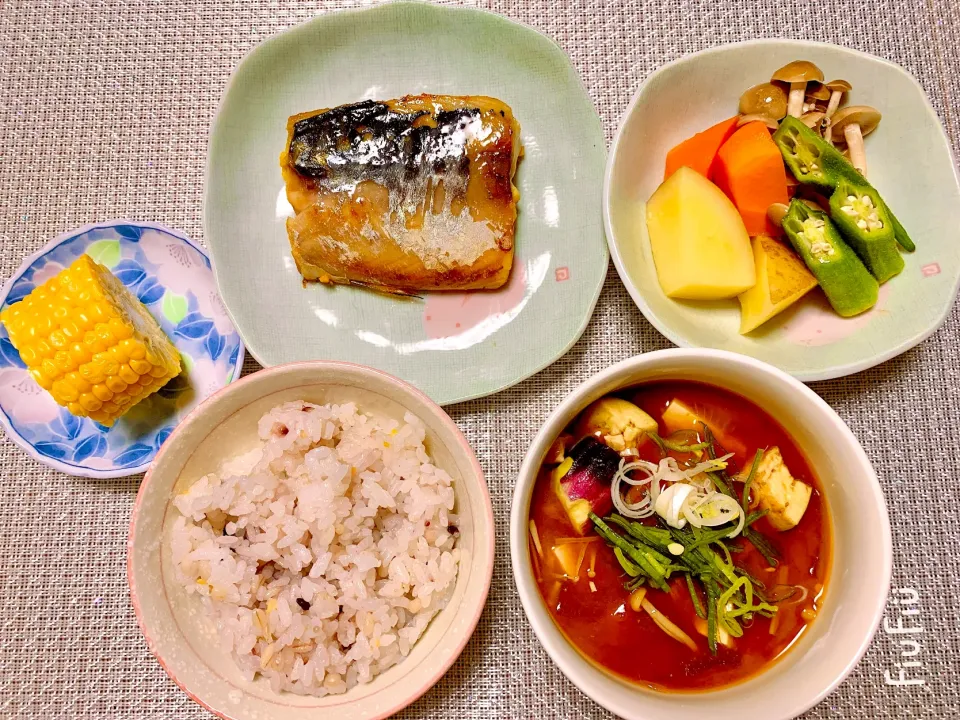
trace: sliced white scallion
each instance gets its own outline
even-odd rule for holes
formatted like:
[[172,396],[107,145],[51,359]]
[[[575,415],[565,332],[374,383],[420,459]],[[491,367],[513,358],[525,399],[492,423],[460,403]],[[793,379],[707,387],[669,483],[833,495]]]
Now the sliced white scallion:
[[[744,529],[745,516],[737,500],[714,490],[712,481],[706,473],[725,469],[732,452],[721,457],[698,463],[688,468],[681,468],[675,458],[665,457],[657,464],[641,460],[630,462],[622,460],[611,484],[611,495],[615,509],[626,518],[639,519],[659,514],[670,527],[681,529],[688,523],[696,527],[714,527],[729,523],[737,523],[736,527],[727,537],[735,537]],[[646,489],[640,499],[634,502],[627,502],[622,485]]]
[[684,528],[688,521],[686,517],[685,506],[691,495],[696,496],[698,491],[693,485],[678,482],[669,486],[659,494],[654,507],[656,512],[669,526],[679,529]]
[[[651,496],[656,474],[657,466],[652,463],[641,461],[625,463],[622,459],[619,468],[613,479],[611,486],[611,496],[615,508],[623,516],[636,519],[648,517],[654,514],[653,503]],[[647,485],[651,485],[651,489],[636,503],[628,503],[623,496],[621,489],[621,483],[636,487]],[[646,477],[632,478],[627,474],[633,471],[641,471],[646,473]]]
[[684,518],[695,527],[715,527],[732,522],[737,522],[737,527],[726,537],[734,538],[743,530],[745,519],[742,508],[734,498],[715,491],[699,496],[696,502],[687,502],[682,509]]

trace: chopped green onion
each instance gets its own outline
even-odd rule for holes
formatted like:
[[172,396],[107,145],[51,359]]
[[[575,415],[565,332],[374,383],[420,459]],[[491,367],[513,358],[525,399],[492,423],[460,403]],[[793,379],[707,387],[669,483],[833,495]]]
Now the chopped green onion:
[[690,573],[685,574],[686,583],[694,609],[698,617],[702,618],[706,617],[705,612],[695,587],[694,586],[692,577]]
[[[645,556],[657,552],[651,549],[647,554],[642,552],[624,538],[615,532],[595,515],[591,513],[591,518],[594,522],[595,530],[599,535],[617,548],[649,577],[653,586],[666,591],[665,579],[668,575],[668,571],[659,563],[655,566],[651,564]],[[667,561],[663,565],[670,565],[669,561],[663,558]]]
[[[674,573],[682,573],[696,616],[706,621],[706,632],[711,653],[716,654],[721,638],[740,637],[756,616],[775,617],[778,609],[764,595],[764,584],[734,563],[732,552],[743,549],[729,542],[730,527],[704,528],[691,525],[685,528],[676,528],[668,525],[663,517],[656,517],[659,527],[635,522],[615,512],[604,520],[592,513],[590,517],[597,534],[612,547],[618,562],[628,577],[625,587],[632,592],[645,586],[669,592],[668,581]],[[774,566],[777,551],[767,538],[747,525],[764,516],[765,511],[743,512],[744,527],[743,535]],[[749,484],[745,484],[745,504],[749,503]],[[733,497],[741,511],[740,498]],[[725,477],[718,473],[722,484]]]
[[713,483],[717,490],[725,495],[736,498],[731,488],[726,484],[719,472],[706,472],[707,475]]
[[778,567],[778,552],[763,535],[759,533],[752,528],[748,528],[743,531],[743,536],[752,543],[765,559],[771,567]]
[[708,647],[712,655],[717,655],[717,596],[716,589],[712,580],[708,578],[703,581],[705,586],[707,598],[707,633]]
[[689,444],[675,442],[660,436],[656,433],[652,432],[648,432],[648,434],[660,448],[676,452],[691,453],[706,449],[712,446],[712,442],[702,442]]
[[619,547],[613,547],[614,553],[619,563],[625,572],[630,576],[634,578],[642,575],[643,573],[642,569],[627,559]]
[[742,499],[742,506],[745,515],[749,514],[749,494],[750,488],[764,454],[764,449],[757,449],[751,469],[744,483]]
[[636,522],[631,522],[619,515],[615,514],[608,517],[607,521],[620,527],[633,537],[647,544],[659,547],[666,548],[672,540],[669,531],[659,528],[646,526]]

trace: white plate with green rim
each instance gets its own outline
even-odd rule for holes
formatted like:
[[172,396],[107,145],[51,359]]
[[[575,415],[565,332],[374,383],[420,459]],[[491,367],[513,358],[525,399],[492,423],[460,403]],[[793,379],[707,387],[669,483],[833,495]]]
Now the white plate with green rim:
[[[823,43],[789,40],[759,40],[721,46],[691,55],[660,68],[642,84],[624,116],[612,146],[605,179],[604,212],[608,241],[617,271],[640,310],[657,329],[677,345],[731,350],[769,362],[805,381],[823,380],[853,374],[881,363],[917,345],[939,328],[949,313],[960,285],[960,226],[955,213],[960,204],[960,184],[948,142],[936,114],[918,82],[902,68],[877,57]],[[879,302],[871,311],[846,320],[833,313],[818,289],[750,335],[739,336],[739,305],[736,299],[711,303],[676,301],[666,297],[659,286],[646,232],[645,203],[662,181],[665,155],[673,145],[736,113],[739,96],[750,86],[767,81],[775,69],[798,58],[815,62],[829,79],[841,77],[852,83],[849,104],[874,106],[884,115],[878,128],[865,139],[869,178],[909,232],[918,249],[904,256],[907,265],[902,273],[881,286]]]
[[[491,394],[523,380],[561,357],[583,333],[603,284],[608,261],[600,209],[605,152],[602,126],[573,66],[555,42],[529,28],[484,11],[413,3],[393,3],[365,10],[325,14],[264,41],[242,60],[228,85],[211,132],[206,178],[205,238],[212,255],[222,297],[249,351],[265,367],[298,360],[333,359],[377,367],[417,386],[442,405]],[[304,285],[292,259],[285,224],[288,209],[278,158],[286,142],[286,121],[291,114],[367,99],[386,99],[422,93],[495,96],[510,105],[519,121],[525,151],[515,181],[520,191],[514,265],[508,285],[496,292],[430,294],[421,299],[398,299],[352,287]]]

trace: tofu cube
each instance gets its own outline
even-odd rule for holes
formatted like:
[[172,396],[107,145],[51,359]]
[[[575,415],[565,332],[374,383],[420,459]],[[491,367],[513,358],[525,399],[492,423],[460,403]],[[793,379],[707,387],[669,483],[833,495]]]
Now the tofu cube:
[[[806,510],[812,493],[812,487],[794,478],[786,466],[778,447],[774,446],[765,451],[751,485],[751,492],[759,502],[759,509],[768,511],[766,517],[774,528],[779,531],[789,530],[798,524]],[[745,479],[750,469],[745,469],[741,475]]]

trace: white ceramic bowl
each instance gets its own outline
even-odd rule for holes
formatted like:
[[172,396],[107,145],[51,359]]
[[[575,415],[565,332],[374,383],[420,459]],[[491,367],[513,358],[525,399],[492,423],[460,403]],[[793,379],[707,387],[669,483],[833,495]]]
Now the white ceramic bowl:
[[[481,469],[468,443],[450,418],[420,391],[380,371],[344,363],[318,361],[283,365],[248,376],[218,392],[189,415],[165,442],[142,483],[132,515],[128,545],[128,575],[132,602],[147,644],[168,674],[189,696],[220,717],[230,720],[325,720],[335,714],[336,718],[363,720],[387,717],[409,704],[429,689],[457,658],[475,628],[485,602],[492,576],[494,545],[492,507]],[[453,476],[460,526],[461,567],[452,599],[434,620],[406,659],[373,680],[344,694],[319,698],[273,692],[266,681],[245,682],[230,655],[221,649],[213,624],[202,614],[198,598],[188,595],[175,583],[168,545],[175,512],[170,499],[203,475],[216,470],[222,459],[245,452],[258,446],[257,421],[262,414],[280,402],[302,400],[319,403],[355,401],[360,410],[401,420],[405,411],[413,412],[426,426],[426,446],[435,463]]]
[[[523,607],[541,643],[566,676],[595,701],[627,720],[739,720],[746,718],[781,720],[795,717],[825,698],[850,672],[866,651],[881,618],[889,588],[892,556],[890,529],[885,502],[877,478],[859,443],[839,416],[814,392],[785,373],[755,359],[723,351],[682,349],[651,352],[616,364],[582,384],[559,405],[536,436],[521,467],[513,499],[510,535],[513,570]],[[586,405],[610,392],[644,382],[670,379],[697,380],[733,391],[762,407],[787,430],[803,451],[820,480],[833,529],[833,558],[822,611],[793,649],[760,675],[726,689],[697,693],[663,693],[639,687],[604,672],[583,658],[561,633],[550,616],[534,581],[528,545],[529,510],[532,490],[543,458],[552,441]]]
[[[641,312],[663,334],[678,346],[715,348],[747,354],[770,363],[805,381],[828,379],[862,371],[906,351],[933,333],[945,321],[960,287],[960,226],[955,219],[960,200],[960,181],[950,147],[939,120],[919,83],[901,67],[876,57],[838,46],[806,41],[767,39],[724,45],[686,56],[655,71],[639,88],[622,119],[609,153],[604,188],[604,221],[612,258],[621,278]],[[681,141],[736,113],[739,95],[750,86],[766,81],[776,68],[800,58],[815,62],[829,78],[842,77],[853,83],[848,104],[871,105],[884,113],[878,129],[865,139],[870,179],[915,240],[917,252],[905,255],[905,271],[882,286],[878,303],[871,311],[847,320],[834,314],[819,291],[815,291],[747,337],[739,334],[739,304],[736,299],[710,302],[676,301],[665,296],[658,282],[644,219],[647,200],[661,183],[667,151]]]

